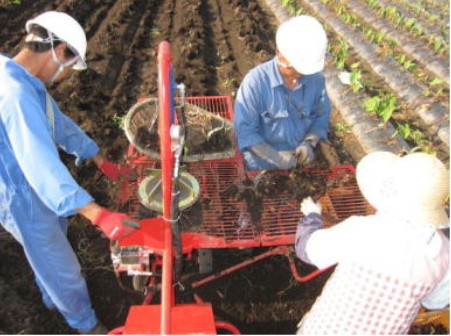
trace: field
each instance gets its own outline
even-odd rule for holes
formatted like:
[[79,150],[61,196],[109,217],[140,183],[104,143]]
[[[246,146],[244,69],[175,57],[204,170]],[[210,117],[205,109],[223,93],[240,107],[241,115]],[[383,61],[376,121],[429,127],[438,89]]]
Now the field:
[[[253,67],[273,57],[275,51],[274,34],[279,22],[294,14],[312,14],[325,24],[330,43],[325,74],[333,108],[329,141],[321,145],[319,159],[326,165],[355,164],[365,153],[378,149],[402,153],[417,150],[433,153],[449,165],[449,2],[426,0],[306,0],[302,1],[224,0],[70,0],[52,1],[36,0],[10,1],[0,0],[0,21],[3,25],[0,35],[0,52],[15,55],[21,46],[26,20],[45,10],[59,10],[71,14],[85,27],[88,39],[87,70],[73,75],[50,90],[62,109],[95,139],[112,161],[121,162],[129,144],[119,122],[139,97],[157,96],[157,50],[159,42],[165,40],[170,42],[176,82],[186,84],[187,96],[234,96],[244,75]],[[315,300],[327,278],[327,273],[305,284],[296,283],[290,276],[285,258],[273,257],[208,285],[198,293],[207,301],[212,302],[217,316],[235,324],[244,334],[289,334],[295,331],[297,323]],[[42,303],[30,269],[20,246],[6,233],[0,230],[0,296],[2,300],[0,311],[0,334],[74,334],[57,312],[48,311]],[[69,238],[78,256],[88,283],[94,307],[100,319],[110,329],[123,325],[130,305],[141,303],[142,296],[121,287],[112,269],[107,240],[85,220],[75,216],[71,221]],[[73,175],[102,205],[115,209],[116,188],[91,164],[76,168],[69,156],[61,155]],[[238,250],[219,250],[213,253],[218,270],[262,251]],[[349,85],[344,85],[339,76],[349,78]],[[299,263],[305,273],[313,268]]]

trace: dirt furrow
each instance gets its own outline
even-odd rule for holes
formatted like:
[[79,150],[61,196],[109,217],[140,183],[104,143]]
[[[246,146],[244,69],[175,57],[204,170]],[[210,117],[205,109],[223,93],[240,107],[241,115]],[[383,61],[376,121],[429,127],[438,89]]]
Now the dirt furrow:
[[25,28],[25,22],[31,18],[29,13],[33,13],[33,16],[42,11],[49,10],[51,9],[51,5],[46,0],[37,0],[27,4],[29,6],[26,11],[22,10],[19,6],[10,5],[9,7],[5,8],[0,7],[0,22],[7,24],[7,29],[3,27],[0,36],[0,52],[9,53],[7,54],[13,55],[17,53],[20,47],[20,41],[24,38]]

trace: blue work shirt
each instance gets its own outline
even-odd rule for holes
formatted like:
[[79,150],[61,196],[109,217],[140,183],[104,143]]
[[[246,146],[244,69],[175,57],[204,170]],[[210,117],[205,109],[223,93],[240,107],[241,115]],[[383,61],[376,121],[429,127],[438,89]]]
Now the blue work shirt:
[[276,169],[276,167],[262,159],[248,150],[252,146],[264,143],[268,144],[278,151],[294,151],[301,143],[307,134],[315,134],[321,139],[326,139],[329,128],[329,120],[331,105],[325,86],[325,79],[322,73],[317,73],[310,75],[302,75],[294,89],[290,89],[284,82],[283,78],[279,71],[276,56],[273,59],[254,68],[246,75],[239,89],[234,106],[234,125],[239,149],[243,154],[245,165],[248,170]]
[[[44,83],[32,75],[20,65],[4,55],[0,55],[0,203],[2,210],[11,212],[24,210],[13,208],[15,204],[20,204],[24,207],[31,206],[36,202],[43,203],[51,211],[59,216],[64,217],[75,214],[75,210],[84,206],[94,199],[82,188],[75,181],[59,156],[58,147],[66,152],[75,156],[79,160],[92,158],[99,152],[99,148],[93,140],[67,116],[62,113],[53,98],[51,100],[54,112],[54,129],[53,133],[46,114],[46,89]],[[13,197],[17,200],[12,202]]]

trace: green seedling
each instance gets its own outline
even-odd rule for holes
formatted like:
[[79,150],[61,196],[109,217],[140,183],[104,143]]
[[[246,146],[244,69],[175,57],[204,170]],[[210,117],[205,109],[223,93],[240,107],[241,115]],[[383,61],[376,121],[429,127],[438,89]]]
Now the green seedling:
[[362,75],[360,70],[354,69],[356,70],[351,71],[350,79],[351,83],[351,87],[354,93],[361,91],[360,90],[364,88],[364,85],[362,81]]
[[393,113],[397,108],[396,103],[397,101],[395,96],[391,94],[386,94],[382,96],[376,96],[366,99],[363,106],[367,112],[376,114],[386,123],[391,117]]
[[112,120],[115,125],[121,129],[124,129],[124,116],[120,116],[116,114],[113,115]]
[[347,11],[347,7],[343,5],[339,5],[341,6],[335,7],[335,12],[339,15],[345,14]]
[[397,56],[396,55],[395,60],[407,70],[409,71],[413,70],[416,66],[416,63],[413,61],[407,58],[408,57],[404,54],[401,54]]
[[413,130],[410,135],[410,139],[416,143],[422,145],[423,145],[428,142],[428,138],[424,133],[417,129],[418,130]]
[[154,37],[156,37],[160,35],[160,32],[158,28],[154,27],[151,29],[151,35]]
[[289,12],[292,16],[300,15],[304,12],[303,8],[301,8],[297,2],[290,0],[281,0],[281,2],[282,6],[287,8]]
[[380,44],[381,42],[385,40],[385,34],[382,32],[377,32],[375,36],[375,39],[376,43]]
[[333,51],[334,52],[335,64],[338,69],[343,69],[345,64],[345,62],[348,56],[348,51],[349,47],[345,40],[341,39],[338,40],[338,45],[336,45]]
[[403,65],[403,66],[406,70],[411,71],[415,69],[416,65],[416,63],[414,61],[410,60],[406,60]]
[[427,137],[424,133],[417,129],[416,130],[412,129],[408,123],[403,123],[405,124],[398,124],[397,130],[401,137],[407,140],[409,140],[413,142],[418,145],[424,146],[428,141]]
[[375,39],[375,34],[374,30],[373,30],[370,28],[364,28],[364,29],[363,33],[367,40],[370,40],[368,41],[373,42]]
[[443,80],[439,78],[435,78],[428,84],[431,86],[435,86],[440,85],[444,83],[444,80]]
[[433,45],[433,49],[435,53],[440,53],[440,54],[444,52],[445,48],[444,44],[440,40],[436,39],[433,39],[432,43]]
[[337,123],[335,126],[335,130],[337,134],[343,133],[350,134],[351,132],[350,126],[344,123]]
[[439,78],[434,78],[433,80],[429,82],[429,86],[434,87],[435,93],[438,96],[443,94],[444,93],[444,89],[443,87],[439,87],[441,86],[445,83],[444,80],[443,80]]
[[418,24],[413,24],[415,25],[411,28],[411,32],[416,35],[419,36],[423,35],[424,33],[424,29],[421,25],[417,23]]
[[223,84],[224,88],[228,89],[230,87],[234,84],[238,83],[237,82],[234,78],[226,78],[223,82]]
[[368,0],[366,1],[368,5],[372,8],[378,8],[379,6],[379,2],[378,4],[377,0]]
[[405,124],[398,124],[397,131],[403,139],[409,139],[412,133],[412,130],[409,124],[407,123],[403,123]]
[[408,29],[414,28],[413,27],[416,23],[416,22],[415,18],[409,18],[405,20],[404,19],[403,25]]
[[403,124],[397,124],[397,133],[399,133],[401,137],[407,140],[412,141],[416,146],[409,152],[415,152],[419,151],[427,153],[432,155],[436,155],[436,152],[429,146],[429,142],[428,138],[424,133],[419,130],[413,130],[407,122]]

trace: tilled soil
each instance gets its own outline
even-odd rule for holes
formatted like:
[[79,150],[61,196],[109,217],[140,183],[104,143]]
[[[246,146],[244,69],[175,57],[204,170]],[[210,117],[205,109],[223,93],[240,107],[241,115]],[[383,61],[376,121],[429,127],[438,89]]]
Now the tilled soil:
[[[18,51],[25,33],[24,27],[26,20],[46,10],[64,11],[72,15],[85,27],[88,39],[87,70],[73,75],[50,89],[62,109],[95,139],[112,161],[121,162],[129,144],[120,125],[120,120],[140,97],[157,96],[157,49],[160,41],[166,40],[171,43],[172,61],[176,81],[186,84],[187,96],[234,95],[244,75],[254,66],[271,58],[275,51],[274,38],[276,20],[260,2],[247,0],[94,0],[90,1],[74,0],[49,1],[41,0],[23,0],[19,6],[0,1],[0,21],[2,25],[0,36],[0,51],[13,55]],[[206,301],[212,303],[216,317],[233,323],[245,334],[289,334],[295,331],[297,323],[315,300],[329,273],[303,284],[297,283],[291,276],[286,258],[279,256],[269,258],[202,287],[195,292]],[[41,302],[39,293],[20,245],[2,231],[0,237],[0,294],[2,301],[0,311],[0,334],[74,334],[57,312],[48,311]],[[98,317],[110,329],[124,325],[130,305],[142,303],[143,295],[131,292],[119,284],[111,266],[108,241],[82,217],[73,217],[71,221],[69,238],[79,258]],[[78,168],[73,165],[72,158],[62,154],[63,159],[74,176],[84,188],[90,192],[101,205],[115,209],[116,188],[90,163]],[[331,133],[330,142],[319,155],[322,162],[336,164],[355,163],[343,148],[343,144],[354,140]],[[219,270],[263,252],[263,249],[245,250],[214,250],[215,269]],[[188,288],[179,294],[183,301],[192,300],[192,290]],[[313,267],[298,263],[300,273],[308,273]]]

